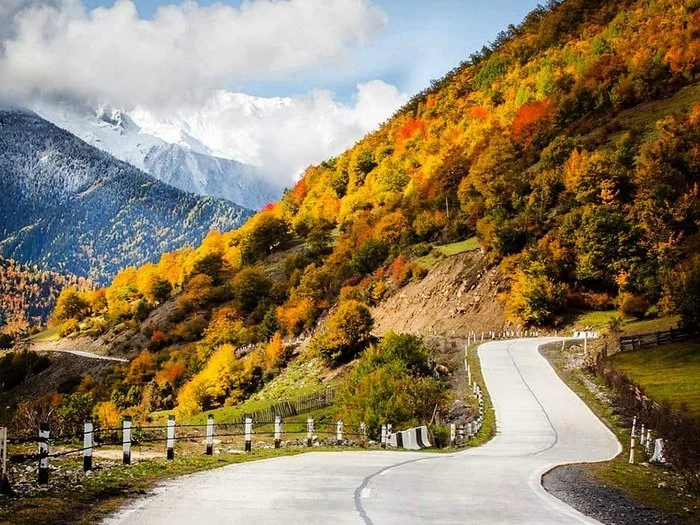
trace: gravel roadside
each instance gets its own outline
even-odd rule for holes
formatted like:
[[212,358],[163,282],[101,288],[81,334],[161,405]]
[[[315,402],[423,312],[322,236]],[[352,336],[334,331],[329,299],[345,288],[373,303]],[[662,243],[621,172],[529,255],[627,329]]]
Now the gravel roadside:
[[620,490],[614,487],[597,482],[589,477],[583,466],[577,465],[566,465],[554,469],[543,476],[542,481],[545,490],[581,512],[607,525],[673,525],[686,523],[673,516],[669,516],[631,499]]

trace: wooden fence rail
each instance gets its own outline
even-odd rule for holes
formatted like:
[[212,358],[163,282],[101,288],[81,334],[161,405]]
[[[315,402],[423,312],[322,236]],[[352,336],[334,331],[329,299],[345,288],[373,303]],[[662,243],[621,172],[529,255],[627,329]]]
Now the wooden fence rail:
[[653,332],[628,336],[623,336],[619,338],[620,348],[621,352],[631,351],[650,346],[656,346],[667,343],[684,341],[691,337],[691,332],[685,330],[672,328],[671,330]]

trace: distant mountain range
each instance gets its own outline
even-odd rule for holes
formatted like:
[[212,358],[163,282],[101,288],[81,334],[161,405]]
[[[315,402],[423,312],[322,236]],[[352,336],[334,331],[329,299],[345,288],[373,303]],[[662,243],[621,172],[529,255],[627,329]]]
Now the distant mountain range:
[[[282,188],[261,177],[256,167],[230,159],[215,155],[212,150],[191,134],[188,123],[174,118],[165,122],[153,121],[153,115],[140,111],[138,119],[127,112],[107,106],[94,107],[66,102],[37,101],[30,107],[39,115],[57,126],[70,132],[86,142],[142,170],[160,180],[185,191],[225,199],[247,208],[258,209],[281,196]],[[148,121],[147,128],[142,127],[138,122]]]
[[[60,272],[104,282],[125,266],[142,264],[155,259],[163,252],[198,243],[212,229],[230,230],[239,226],[252,214],[249,210],[225,200],[193,195],[170,186],[94,147],[28,110],[0,110],[0,255]],[[169,162],[175,162],[175,153],[162,153]]]

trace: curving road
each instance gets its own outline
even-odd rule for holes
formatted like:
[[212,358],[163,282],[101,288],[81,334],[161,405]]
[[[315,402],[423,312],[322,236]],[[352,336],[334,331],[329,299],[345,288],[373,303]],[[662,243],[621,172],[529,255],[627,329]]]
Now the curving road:
[[615,437],[559,378],[537,349],[547,338],[486,343],[479,348],[483,374],[496,411],[498,434],[487,445],[455,454],[376,452],[313,453],[230,466],[173,480],[161,486],[155,493],[134,502],[106,520],[106,524],[252,524],[416,524],[429,523],[452,524],[566,524],[596,523],[545,492],[540,483],[541,474],[563,463],[606,460],[618,454],[621,448]]

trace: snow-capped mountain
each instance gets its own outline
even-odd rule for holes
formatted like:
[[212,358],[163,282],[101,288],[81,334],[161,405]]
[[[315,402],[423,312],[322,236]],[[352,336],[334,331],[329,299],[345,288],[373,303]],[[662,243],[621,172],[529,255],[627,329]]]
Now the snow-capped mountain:
[[106,282],[121,268],[158,259],[161,253],[189,245],[197,245],[211,229],[227,230],[236,228],[251,215],[251,211],[226,200],[197,195],[179,190],[152,177],[140,170],[84,142],[75,136],[30,112],[0,109],[0,249],[0,255],[62,272]]
[[190,134],[188,123],[179,119],[155,119],[152,114],[141,109],[134,110],[133,114],[104,105],[95,108],[75,103],[63,102],[36,101],[30,108],[43,118],[79,137],[86,142],[142,170],[160,180],[188,192],[222,198],[251,209],[256,209],[279,198],[283,189],[263,178],[255,167],[236,160],[215,155],[212,149]]

